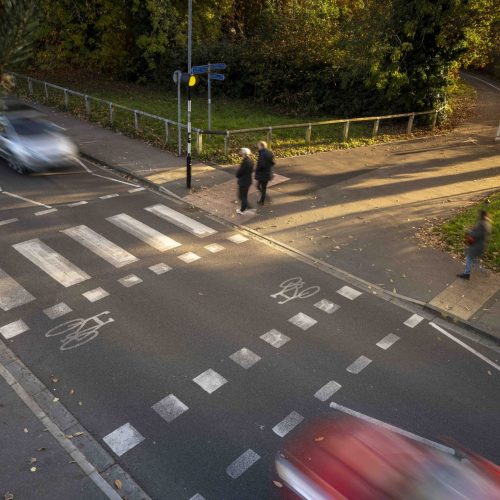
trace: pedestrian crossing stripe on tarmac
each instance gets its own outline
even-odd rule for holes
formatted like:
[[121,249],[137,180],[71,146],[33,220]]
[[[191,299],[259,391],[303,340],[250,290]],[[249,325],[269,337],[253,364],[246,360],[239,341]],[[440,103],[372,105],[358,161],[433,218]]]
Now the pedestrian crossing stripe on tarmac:
[[9,275],[0,268],[0,308],[6,311],[25,304],[35,300],[35,297],[26,290]]

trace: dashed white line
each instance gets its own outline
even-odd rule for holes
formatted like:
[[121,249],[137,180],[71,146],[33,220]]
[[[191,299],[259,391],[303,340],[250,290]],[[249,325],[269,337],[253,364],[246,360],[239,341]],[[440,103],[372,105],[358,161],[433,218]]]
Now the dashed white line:
[[331,314],[340,309],[340,306],[326,299],[323,299],[313,305],[315,307],[328,314]]
[[180,243],[165,235],[136,219],[124,213],[122,213],[105,219],[113,224],[123,230],[132,235],[159,251],[163,252],[180,246]]
[[88,201],[83,200],[81,201],[75,202],[67,204],[68,207],[76,207],[88,204]]
[[259,337],[263,340],[268,343],[272,346],[276,348],[280,348],[289,341],[291,340],[289,337],[275,329],[273,329]]
[[91,229],[85,225],[81,225],[70,228],[61,231],[94,253],[110,263],[115,267],[119,268],[129,264],[138,260],[136,257],[117,245]]
[[390,347],[397,341],[401,338],[396,335],[391,333],[390,333],[382,339],[376,344],[380,349],[386,350]]
[[202,258],[193,252],[188,252],[178,256],[178,258],[186,263],[190,263],[198,260]]
[[212,253],[217,253],[224,250],[225,249],[222,245],[215,243],[203,247],[207,250]]
[[337,289],[337,293],[341,295],[350,300],[353,300],[360,296],[362,293],[348,286],[344,286],[338,290]]
[[142,191],[146,190],[145,189],[144,187],[136,187],[138,188],[134,188],[127,191],[130,193],[134,193]]
[[256,354],[248,348],[243,348],[229,356],[231,360],[232,360],[239,365],[245,369],[247,369],[251,367],[262,358]]
[[109,180],[115,182],[130,186],[137,187],[137,185],[124,181],[114,178],[101,175],[94,173],[92,173],[92,175],[97,177]]
[[104,437],[103,440],[113,451],[117,456],[121,456],[140,443],[145,439],[130,423],[126,423],[114,431]]
[[0,226],[6,225],[17,222],[20,220],[17,218],[11,218],[13,219],[9,219],[1,220],[0,222]]
[[58,211],[59,210],[55,208],[51,208],[49,209],[48,209],[36,212],[35,213],[34,215],[36,216],[40,216],[44,215]]
[[50,319],[55,319],[60,317],[71,312],[72,312],[72,310],[68,305],[63,302],[62,302],[50,307],[43,310],[44,314]]
[[358,374],[372,362],[372,360],[363,355],[358,358],[348,367],[347,366],[347,371],[354,374]]
[[81,294],[90,302],[95,302],[109,296],[109,293],[102,288],[100,287],[99,287],[92,290],[86,292]]
[[277,424],[272,428],[273,432],[279,436],[279,437],[283,437],[287,434],[303,421],[304,417],[295,411],[293,411],[282,420],[282,421]]
[[249,239],[241,234],[238,233],[227,238],[230,241],[236,244],[240,244],[245,242],[249,240]]
[[160,415],[166,422],[170,423],[190,408],[186,405],[174,395],[170,394],[151,407],[152,409]]
[[227,467],[226,472],[232,479],[237,479],[261,458],[258,454],[251,449],[248,449]]
[[224,377],[212,369],[209,369],[204,372],[193,379],[193,383],[194,382],[207,392],[211,394],[228,382]]
[[5,191],[2,191],[2,193],[8,196],[23,200],[24,201],[31,203],[35,205],[44,207],[45,208],[49,209],[53,208],[49,205],[48,205],[32,200],[16,194]]
[[417,314],[413,314],[409,319],[404,322],[404,325],[409,326],[407,327],[413,328],[419,324],[423,319],[424,318]]
[[314,319],[305,314],[300,312],[288,320],[288,321],[304,331],[308,330],[310,328],[316,324],[318,322]]
[[143,280],[136,275],[135,274],[131,274],[117,280],[123,286],[127,288],[128,288],[143,282]]
[[118,197],[119,195],[118,193],[114,193],[112,194],[104,195],[99,197],[99,199],[104,200],[110,199],[113,198]]
[[443,334],[472,353],[485,362],[500,372],[500,365],[496,364],[491,360],[469,346],[439,326],[432,322],[428,324]]
[[319,389],[313,396],[321,401],[325,401],[334,395],[337,391],[341,389],[342,385],[334,381],[330,381]]
[[192,233],[201,238],[217,233],[217,231],[205,225],[198,221],[193,219],[162,204],[153,205],[144,209],[157,216],[166,220],[175,225]]
[[7,311],[35,300],[35,297],[31,294],[15,280],[3,270],[0,267],[0,308],[5,311]]
[[3,326],[0,329],[0,333],[5,339],[9,339],[21,334],[29,330],[30,329],[23,320],[18,320]]
[[344,413],[379,426],[391,431],[432,447],[446,453],[454,455],[456,451],[449,447],[414,434],[389,424],[368,416],[361,413],[338,404],[331,401],[330,406],[331,408]]
[[25,257],[65,287],[68,287],[82,282],[90,278],[89,275],[38,239],[32,239],[12,246]]
[[158,275],[165,273],[173,269],[165,263],[159,263],[149,267],[149,269],[153,272]]

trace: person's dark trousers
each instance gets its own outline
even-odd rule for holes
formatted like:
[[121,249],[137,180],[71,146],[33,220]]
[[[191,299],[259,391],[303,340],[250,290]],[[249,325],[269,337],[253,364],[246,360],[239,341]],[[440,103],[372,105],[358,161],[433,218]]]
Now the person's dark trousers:
[[259,199],[259,204],[264,204],[264,202],[266,198],[266,194],[268,181],[258,181],[258,183],[257,187],[261,194],[260,201]]
[[239,186],[239,197],[241,201],[241,205],[240,209],[243,213],[248,207],[248,193],[250,186]]

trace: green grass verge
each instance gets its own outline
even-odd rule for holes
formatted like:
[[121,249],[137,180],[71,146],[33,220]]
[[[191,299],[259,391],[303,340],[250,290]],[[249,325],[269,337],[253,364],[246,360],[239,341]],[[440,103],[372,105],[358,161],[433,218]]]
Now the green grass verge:
[[461,211],[454,216],[439,227],[434,228],[434,232],[439,236],[447,250],[458,255],[463,255],[464,249],[464,235],[467,229],[474,225],[477,218],[478,210],[484,208],[490,213],[493,223],[493,228],[491,237],[487,252],[484,257],[484,262],[488,267],[496,272],[500,272],[500,191]]
[[[283,157],[384,142],[405,137],[407,118],[380,122],[379,136],[372,138],[373,123],[351,123],[348,141],[342,142],[342,124],[313,127],[310,142],[306,142],[306,128],[279,130],[272,131],[272,148],[278,157]],[[173,82],[168,89],[164,89],[102,79],[81,78],[75,75],[45,74],[32,74],[36,78],[134,109],[144,111],[173,120],[177,120],[177,109],[176,88]],[[216,93],[212,100],[212,130],[229,130],[310,122],[335,119],[331,116],[290,116],[249,100],[230,99]],[[90,117],[86,113],[83,97],[69,96],[68,110],[75,114],[132,136],[137,136],[156,146],[177,152],[177,126],[170,125],[167,136],[164,125],[156,120],[140,117],[139,130],[135,130],[133,114],[116,109],[111,123],[108,108],[103,104],[92,102]],[[196,154],[199,159],[229,164],[238,160],[237,151],[242,146],[255,148],[256,141],[267,139],[267,132],[230,136],[228,156],[224,154],[224,136],[203,137],[203,151]],[[193,127],[206,129],[208,112],[206,95],[202,82],[193,97],[192,110]],[[63,92],[49,89],[49,104],[66,109]],[[414,134],[418,135],[429,131],[428,117],[415,117]],[[45,102],[45,92],[42,85],[33,82],[34,99],[38,102]],[[27,97],[28,91],[26,81],[19,79],[17,91]],[[184,92],[181,109],[183,122],[186,122],[186,96]],[[183,129],[181,144],[186,145],[186,134]]]

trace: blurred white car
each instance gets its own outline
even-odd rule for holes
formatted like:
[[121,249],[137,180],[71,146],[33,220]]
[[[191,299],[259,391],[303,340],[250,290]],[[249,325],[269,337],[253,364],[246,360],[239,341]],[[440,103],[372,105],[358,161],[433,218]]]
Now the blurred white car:
[[5,158],[11,168],[21,174],[31,171],[40,171],[73,165],[78,157],[78,149],[72,140],[65,135],[62,128],[46,120],[41,113],[21,102],[7,99],[0,103],[0,157]]

